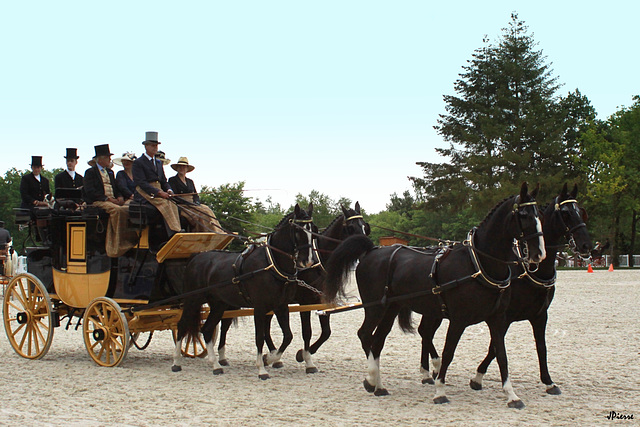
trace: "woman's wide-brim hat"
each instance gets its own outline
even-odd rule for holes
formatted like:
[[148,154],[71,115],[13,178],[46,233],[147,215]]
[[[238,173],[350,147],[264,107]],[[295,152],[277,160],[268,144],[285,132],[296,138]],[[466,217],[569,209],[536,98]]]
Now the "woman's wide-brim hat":
[[177,171],[178,171],[178,166],[187,166],[187,172],[192,172],[195,168],[195,166],[189,164],[188,158],[186,157],[180,157],[177,163],[171,164],[171,168],[172,168]]
[[160,160],[162,162],[163,166],[169,165],[171,162],[171,160],[166,158],[165,153],[162,151],[158,151],[156,154],[155,158],[158,160]]
[[142,143],[143,145],[150,144],[160,144],[162,143],[158,141],[158,132],[152,131],[147,131],[145,135],[145,139]]
[[113,163],[120,166],[123,166],[123,161],[128,161],[132,162],[136,160],[138,158],[137,157],[134,153],[130,152],[124,152],[121,157],[118,157],[113,159]]

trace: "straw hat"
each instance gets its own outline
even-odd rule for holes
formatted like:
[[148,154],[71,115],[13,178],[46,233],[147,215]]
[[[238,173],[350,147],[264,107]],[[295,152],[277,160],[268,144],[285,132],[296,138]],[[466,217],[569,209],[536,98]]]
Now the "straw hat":
[[178,171],[178,166],[187,166],[187,172],[192,172],[195,168],[195,166],[189,164],[188,158],[186,157],[180,157],[177,163],[173,164],[171,164],[171,168],[172,168],[177,171]]
[[162,151],[158,151],[156,154],[155,158],[158,160],[160,160],[162,162],[163,166],[169,165],[171,162],[171,160],[166,158],[165,155],[166,154]]
[[118,157],[113,159],[113,163],[120,166],[123,166],[122,161],[129,161],[134,162],[137,158],[137,157],[134,153],[130,152],[124,152],[121,157]]

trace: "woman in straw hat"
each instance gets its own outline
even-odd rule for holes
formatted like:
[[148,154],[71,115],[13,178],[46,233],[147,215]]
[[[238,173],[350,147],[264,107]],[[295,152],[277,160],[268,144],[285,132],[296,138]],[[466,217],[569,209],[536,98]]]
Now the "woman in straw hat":
[[194,229],[194,231],[207,231],[224,232],[221,227],[212,210],[207,206],[201,204],[194,182],[190,179],[186,177],[187,173],[193,171],[195,167],[189,164],[188,157],[180,157],[177,163],[171,164],[171,168],[175,170],[177,174],[168,180],[169,184],[174,191],[176,196],[188,203],[181,205],[181,215],[187,219]]
[[133,199],[136,190],[136,186],[133,179],[133,171],[132,173],[133,163],[137,157],[133,152],[126,152],[120,157],[113,159],[113,163],[117,165],[121,166],[125,169],[116,173],[116,183],[118,187],[123,195],[124,199],[128,201]]

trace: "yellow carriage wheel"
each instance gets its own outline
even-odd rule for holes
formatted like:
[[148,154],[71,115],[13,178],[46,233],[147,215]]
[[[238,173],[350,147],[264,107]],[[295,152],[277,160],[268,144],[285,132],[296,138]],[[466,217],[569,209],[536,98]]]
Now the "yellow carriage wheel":
[[[207,356],[207,352],[206,345],[203,338],[200,332],[195,340],[192,336],[184,337],[181,348],[181,352],[184,357],[195,358],[203,358]],[[174,343],[176,342],[177,336],[177,330],[173,329],[172,331]]]
[[45,287],[37,277],[29,273],[21,273],[13,278],[7,286],[4,297],[3,311],[5,331],[10,343],[17,354],[28,359],[40,359],[47,353],[52,343],[54,331],[51,300]]
[[99,365],[107,367],[114,367],[120,365],[125,358],[128,352],[130,335],[127,320],[122,312],[118,303],[111,299],[106,297],[100,297],[93,300],[86,309],[83,318],[83,334],[85,346],[91,358]]

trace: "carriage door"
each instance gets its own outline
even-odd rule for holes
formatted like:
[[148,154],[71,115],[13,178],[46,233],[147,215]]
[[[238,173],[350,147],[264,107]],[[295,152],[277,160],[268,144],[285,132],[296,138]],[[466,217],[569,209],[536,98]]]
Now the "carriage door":
[[84,274],[87,272],[86,245],[86,223],[82,222],[69,222],[67,225],[67,272]]

